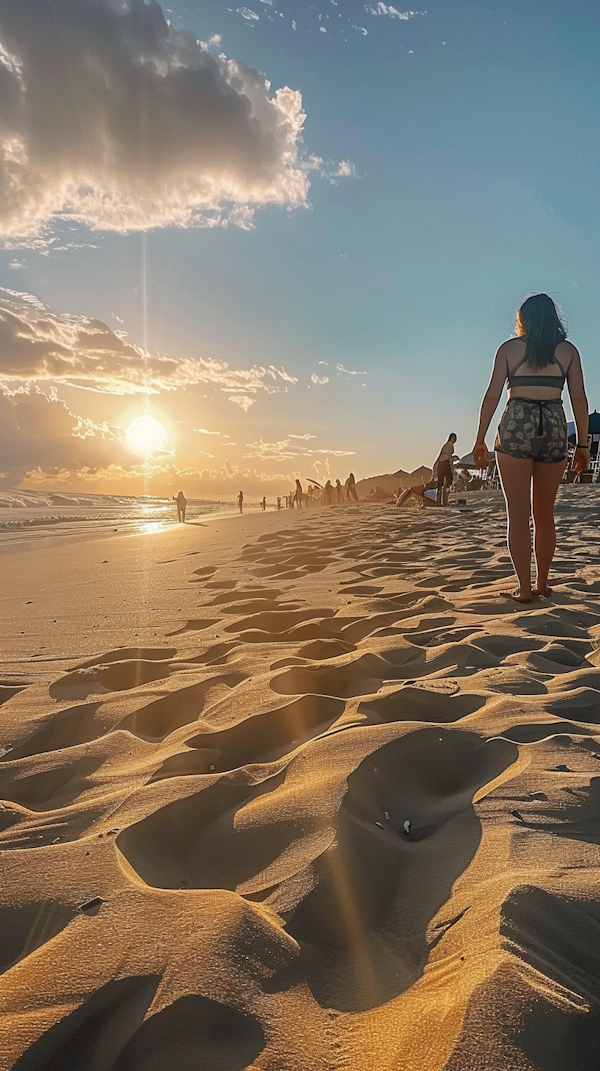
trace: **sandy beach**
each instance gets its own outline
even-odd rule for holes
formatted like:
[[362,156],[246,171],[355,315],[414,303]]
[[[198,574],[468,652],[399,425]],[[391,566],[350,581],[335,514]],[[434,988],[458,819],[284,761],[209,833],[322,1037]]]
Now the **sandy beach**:
[[465,509],[404,510],[368,505],[213,518],[165,530],[45,546],[0,555],[0,597],[5,628],[0,668],[0,931],[0,1068],[4,1071],[590,1071],[597,1071],[600,1010],[600,650],[599,490],[561,487],[557,505],[558,543],[552,599],[520,607],[500,594],[512,585],[501,493],[471,494]]

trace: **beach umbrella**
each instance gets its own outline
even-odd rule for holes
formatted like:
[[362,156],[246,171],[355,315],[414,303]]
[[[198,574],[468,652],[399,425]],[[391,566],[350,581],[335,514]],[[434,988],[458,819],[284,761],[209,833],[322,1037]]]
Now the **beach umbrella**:
[[305,478],[307,477],[303,478],[309,483],[310,483],[314,486],[318,487],[319,489],[323,489],[323,485],[322,485],[312,478]]
[[600,414],[595,410],[589,415],[588,426],[588,434],[600,434]]
[[[595,410],[589,414],[588,423],[588,434],[593,435],[600,435],[600,414]],[[567,423],[568,438],[574,440],[576,436],[576,427],[573,421]]]

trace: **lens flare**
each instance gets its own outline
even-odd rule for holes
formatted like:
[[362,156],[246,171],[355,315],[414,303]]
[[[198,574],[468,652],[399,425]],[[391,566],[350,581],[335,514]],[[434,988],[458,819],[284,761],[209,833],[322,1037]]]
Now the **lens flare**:
[[167,432],[161,423],[154,418],[147,415],[143,415],[137,418],[130,424],[125,433],[127,442],[132,449],[146,455],[166,449],[168,439]]

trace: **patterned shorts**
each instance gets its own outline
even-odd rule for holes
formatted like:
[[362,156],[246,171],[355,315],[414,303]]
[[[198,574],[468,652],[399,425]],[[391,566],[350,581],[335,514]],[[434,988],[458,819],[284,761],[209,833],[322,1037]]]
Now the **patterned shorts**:
[[512,398],[508,401],[500,422],[494,447],[496,451],[521,459],[532,459],[538,462],[555,463],[565,460],[567,456],[567,427],[565,415],[561,399],[543,400]]

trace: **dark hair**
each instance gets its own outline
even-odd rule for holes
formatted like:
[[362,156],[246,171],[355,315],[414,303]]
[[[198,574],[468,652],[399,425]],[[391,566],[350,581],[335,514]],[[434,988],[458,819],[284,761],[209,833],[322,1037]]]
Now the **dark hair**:
[[456,433],[450,433],[448,437],[448,441],[450,441],[452,438],[455,442],[457,440],[457,436]]
[[552,363],[557,345],[566,339],[567,332],[554,301],[547,295],[542,293],[528,297],[518,310],[516,318],[516,335],[526,337],[526,364],[532,368],[542,368]]

